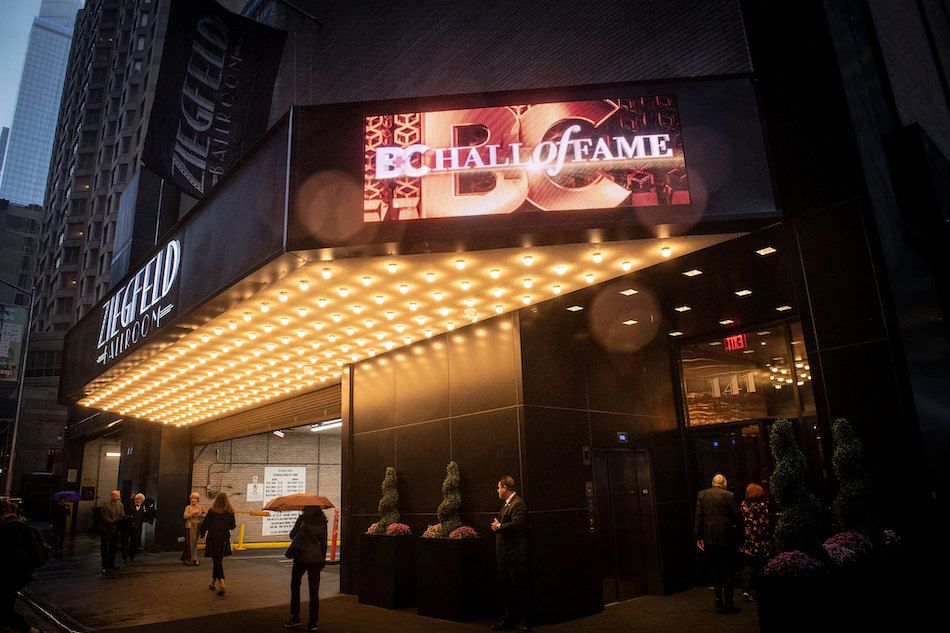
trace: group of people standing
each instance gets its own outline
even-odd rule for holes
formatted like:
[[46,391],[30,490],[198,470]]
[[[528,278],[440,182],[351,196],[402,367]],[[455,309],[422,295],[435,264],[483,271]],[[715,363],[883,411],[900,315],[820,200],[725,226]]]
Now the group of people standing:
[[[307,631],[317,631],[319,615],[319,596],[320,574],[325,564],[327,536],[327,520],[321,508],[314,506],[306,506],[289,534],[292,543],[287,555],[293,559],[291,574],[291,618],[284,626],[288,628],[303,627],[300,617],[300,592],[303,576],[307,574],[309,590],[309,616]],[[200,495],[193,491],[183,512],[185,534],[184,547],[181,559],[184,564],[198,566],[198,540],[205,537],[204,558],[211,558],[213,564],[209,590],[216,591],[218,596],[224,597],[226,592],[223,559],[231,554],[230,531],[236,528],[235,511],[226,493],[220,492],[216,495],[210,509],[206,512],[200,503]]]
[[118,569],[115,563],[117,553],[121,552],[123,562],[134,561],[141,546],[142,527],[146,523],[153,523],[156,517],[154,504],[146,504],[144,494],[138,493],[134,496],[127,511],[121,500],[121,494],[117,489],[111,492],[109,502],[101,506],[99,519],[100,547],[102,573],[107,574]]
[[743,599],[750,601],[755,599],[753,580],[763,569],[771,548],[768,507],[763,486],[753,482],[747,486],[744,499],[739,505],[734,494],[727,490],[727,478],[720,473],[712,478],[711,487],[698,493],[694,529],[697,548],[706,555],[714,579],[714,606],[718,612],[733,613],[738,610],[734,601],[736,554],[742,552],[744,562],[743,583]]

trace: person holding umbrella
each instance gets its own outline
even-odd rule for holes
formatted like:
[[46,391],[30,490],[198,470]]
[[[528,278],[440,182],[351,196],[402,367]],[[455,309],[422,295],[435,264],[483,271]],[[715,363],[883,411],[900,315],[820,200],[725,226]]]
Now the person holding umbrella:
[[66,497],[61,495],[52,507],[51,513],[50,524],[54,539],[53,550],[57,553],[62,554],[68,517],[71,513],[70,505],[67,501]]
[[307,631],[317,631],[317,624],[319,616],[319,591],[321,572],[325,565],[327,537],[327,520],[321,508],[316,506],[305,506],[302,514],[298,517],[290,535],[292,542],[293,563],[291,575],[291,619],[284,625],[288,628],[295,628],[301,626],[300,615],[300,592],[303,574],[307,574],[309,593],[309,621],[307,627]]
[[212,591],[217,588],[217,595],[222,598],[225,594],[225,578],[223,568],[223,557],[232,555],[230,540],[230,531],[236,528],[234,509],[230,502],[226,493],[220,491],[215,498],[211,508],[200,525],[199,532],[201,537],[208,536],[205,545],[205,557],[209,557],[213,560],[212,583],[208,586]]

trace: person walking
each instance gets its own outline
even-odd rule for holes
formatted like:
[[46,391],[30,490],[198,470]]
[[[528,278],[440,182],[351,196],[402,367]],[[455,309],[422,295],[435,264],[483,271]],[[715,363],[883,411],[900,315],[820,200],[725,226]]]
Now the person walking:
[[207,534],[204,556],[211,558],[213,563],[212,582],[208,588],[213,591],[217,588],[217,595],[221,597],[225,596],[225,577],[223,569],[223,557],[232,555],[230,540],[230,531],[236,527],[234,509],[230,502],[226,493],[220,491],[215,498],[211,508],[201,523],[198,534],[203,537]]
[[102,566],[102,573],[108,573],[119,568],[114,564],[118,546],[119,530],[123,527],[122,523],[125,518],[125,511],[121,500],[121,493],[114,489],[111,493],[110,501],[101,507],[99,528],[100,532],[100,550]]
[[200,495],[196,492],[192,492],[189,499],[189,503],[185,508],[183,512],[185,535],[184,546],[184,550],[181,557],[182,564],[198,566],[197,557],[198,533],[201,525],[206,515],[204,510],[199,503],[200,499]]
[[742,528],[742,520],[734,494],[726,490],[728,480],[719,472],[712,479],[712,486],[698,493],[694,530],[698,550],[706,553],[713,574],[715,591],[714,606],[719,612],[732,613],[737,611],[733,598],[735,579],[735,555]]
[[493,626],[493,630],[503,630],[517,627],[523,633],[530,631],[528,602],[530,593],[529,585],[527,539],[527,508],[521,497],[516,494],[514,478],[510,476],[504,476],[498,481],[497,494],[504,503],[498,515],[490,524],[496,538],[496,555],[500,579],[500,592],[503,600],[504,618]]
[[30,559],[24,551],[30,539],[27,525],[17,516],[15,503],[6,499],[0,499],[0,569],[4,570],[0,574],[0,628],[13,630],[22,633],[40,633],[37,629],[32,627],[22,616],[15,611],[17,592],[25,587],[29,582],[33,569]]
[[325,565],[327,538],[327,520],[321,508],[314,506],[306,506],[290,533],[292,548],[296,550],[291,573],[291,619],[285,624],[285,628],[296,628],[302,626],[300,619],[300,593],[302,578],[305,572],[308,578],[309,598],[309,618],[307,631],[317,631],[319,615],[319,592],[321,572]]
[[52,507],[50,523],[54,539],[53,547],[55,552],[61,554],[63,550],[67,522],[67,518],[71,512],[69,504],[64,497],[60,497],[56,504]]
[[132,504],[129,510],[129,518],[126,531],[124,533],[123,552],[127,554],[129,560],[134,561],[141,544],[142,527],[145,522],[152,523],[155,517],[154,507],[145,505],[145,496],[141,493],[137,493],[132,500]]
[[746,487],[745,498],[739,507],[743,517],[744,535],[743,543],[740,550],[744,558],[743,581],[743,592],[742,597],[744,601],[750,602],[755,600],[754,577],[762,573],[771,548],[771,542],[769,512],[765,493],[763,487],[756,483],[751,483]]

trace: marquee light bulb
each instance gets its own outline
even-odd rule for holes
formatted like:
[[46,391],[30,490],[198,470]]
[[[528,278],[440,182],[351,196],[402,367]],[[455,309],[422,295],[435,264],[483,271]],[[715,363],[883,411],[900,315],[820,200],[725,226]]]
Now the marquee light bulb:
[[397,324],[394,328],[395,329],[397,333],[401,333],[405,330],[405,326],[401,324]]
[[362,347],[363,346],[365,345],[366,341],[366,339],[360,338],[361,339],[357,339],[357,344]]
[[393,320],[395,316],[395,313],[392,311],[387,311],[385,314],[386,318],[389,320]]
[[595,264],[599,264],[601,263],[603,259],[603,255],[600,251],[596,252],[592,255],[592,259]]
[[522,259],[523,263],[527,266],[531,266],[533,264],[534,260],[533,256],[529,255],[525,255]]
[[426,329],[424,332],[426,338],[431,338],[431,337],[433,333],[431,329]]
[[266,324],[262,326],[263,331],[268,334],[272,331],[273,327],[273,326],[269,324]]
[[225,330],[221,327],[216,327],[214,330],[214,334],[218,336],[220,336],[224,331]]
[[462,270],[464,269],[466,264],[465,260],[461,259],[455,261],[455,266],[458,270]]
[[280,338],[281,343],[285,345],[287,345],[290,341],[292,339],[288,338],[290,337],[284,336]]
[[307,330],[299,329],[295,331],[297,336],[302,338],[303,337],[306,335],[306,331]]
[[533,280],[530,278],[527,278],[523,279],[523,286],[526,288],[531,288],[533,284]]
[[554,284],[556,285],[552,286],[552,290],[554,294],[560,294],[562,289],[560,285]]
[[660,253],[664,258],[668,258],[671,254],[671,249],[669,246],[665,246],[660,249]]
[[495,297],[499,297],[503,294],[503,290],[500,288],[497,288],[493,289],[492,293]]
[[426,319],[425,318],[425,317],[420,316],[416,318],[417,323],[420,325],[424,325]]
[[408,304],[409,310],[415,312],[418,308],[418,304],[415,302],[411,302]]
[[441,301],[443,297],[443,293],[441,292],[437,292],[433,293],[433,298],[437,301]]
[[587,283],[593,283],[595,278],[594,274],[590,273],[585,274],[585,279]]
[[337,337],[336,336],[331,334],[332,335],[328,335],[327,338],[330,343],[334,343],[337,339]]
[[444,317],[449,315],[450,310],[447,308],[441,308],[439,311],[440,315]]
[[500,271],[497,269],[493,269],[490,271],[490,275],[492,279],[498,279],[500,276]]
[[426,281],[430,283],[434,282],[436,280],[436,276],[435,273],[431,272],[426,272],[425,277]]
[[236,330],[237,326],[237,322],[233,320],[228,321],[228,328],[231,330]]
[[348,327],[344,330],[348,336],[352,336],[355,332],[355,328],[351,327]]
[[329,268],[323,268],[321,272],[321,275],[323,279],[328,280],[332,277],[332,270]]
[[349,292],[349,288],[340,288],[338,292],[340,297],[344,298],[348,296]]
[[331,317],[334,322],[339,323],[342,319],[342,315],[340,314],[333,314]]
[[302,307],[297,309],[297,313],[302,317],[305,317],[308,313],[308,312],[307,308]]
[[[188,343],[188,347],[193,350],[197,347],[197,344],[193,341]],[[126,383],[127,384],[122,386],[124,387],[125,386],[129,383]]]
[[288,293],[284,291],[278,293],[278,298],[280,302],[285,303],[288,301]]
[[368,319],[364,321],[364,324],[367,329],[368,327],[368,329],[373,327],[374,323],[374,321]]
[[324,298],[319,298],[317,301],[318,307],[322,308],[326,307],[328,301]]
[[396,263],[388,263],[386,266],[387,271],[390,273],[395,273],[398,269],[398,267]]
[[283,316],[279,318],[279,323],[280,321],[281,325],[286,326],[289,322],[289,318],[285,316]]
[[628,261],[621,262],[621,266],[622,270],[626,271],[630,271],[632,267],[632,262]]
[[265,303],[262,303],[260,307],[261,311],[265,313],[269,311],[269,304]]
[[495,312],[499,314],[503,312],[503,305],[499,304],[495,306]]
[[299,282],[298,287],[301,292],[305,292],[309,290],[309,282],[305,280],[303,280]]
[[316,322],[312,324],[314,328],[319,331],[320,330],[324,327],[324,323],[320,322]]
[[355,315],[356,314],[360,314],[363,309],[363,306],[359,305],[355,305],[351,308]]
[[526,305],[530,303],[531,301],[531,297],[528,295],[526,295],[522,297],[522,302]]
[[450,321],[449,320],[446,324],[447,330],[451,331],[454,330],[454,326],[455,326],[454,322]]
[[465,305],[470,308],[474,306],[475,302],[475,300],[470,298],[465,300]]
[[202,335],[200,338],[200,339],[203,343],[207,343],[210,339],[210,337],[206,335]]
[[409,286],[405,284],[401,284],[399,287],[399,290],[401,294],[407,294],[409,290]]

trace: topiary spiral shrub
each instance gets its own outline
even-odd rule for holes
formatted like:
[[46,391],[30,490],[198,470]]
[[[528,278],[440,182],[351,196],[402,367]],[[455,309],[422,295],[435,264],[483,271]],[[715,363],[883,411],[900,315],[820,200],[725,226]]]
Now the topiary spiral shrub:
[[460,478],[459,467],[455,461],[450,461],[446,468],[446,476],[442,485],[443,500],[439,506],[437,513],[441,526],[438,532],[438,538],[448,538],[450,533],[461,525],[461,521],[458,515],[461,507],[461,497],[459,488]]
[[808,487],[806,458],[798,446],[791,422],[784,420],[778,420],[771,426],[770,443],[775,465],[770,481],[770,488],[780,511],[774,534],[774,540],[777,551],[786,552],[797,550],[816,556],[824,555],[818,534],[821,511],[818,500]]
[[832,462],[833,470],[839,486],[833,505],[835,520],[843,531],[857,532],[876,540],[881,540],[873,507],[871,479],[869,473],[861,464],[862,445],[852,426],[846,419],[838,418],[833,421],[832,428],[834,447]]
[[390,524],[397,523],[400,517],[398,506],[399,497],[397,487],[396,470],[392,467],[387,467],[383,481],[381,485],[382,495],[378,505],[378,510],[380,515],[380,519],[371,529],[371,534],[385,535]]

